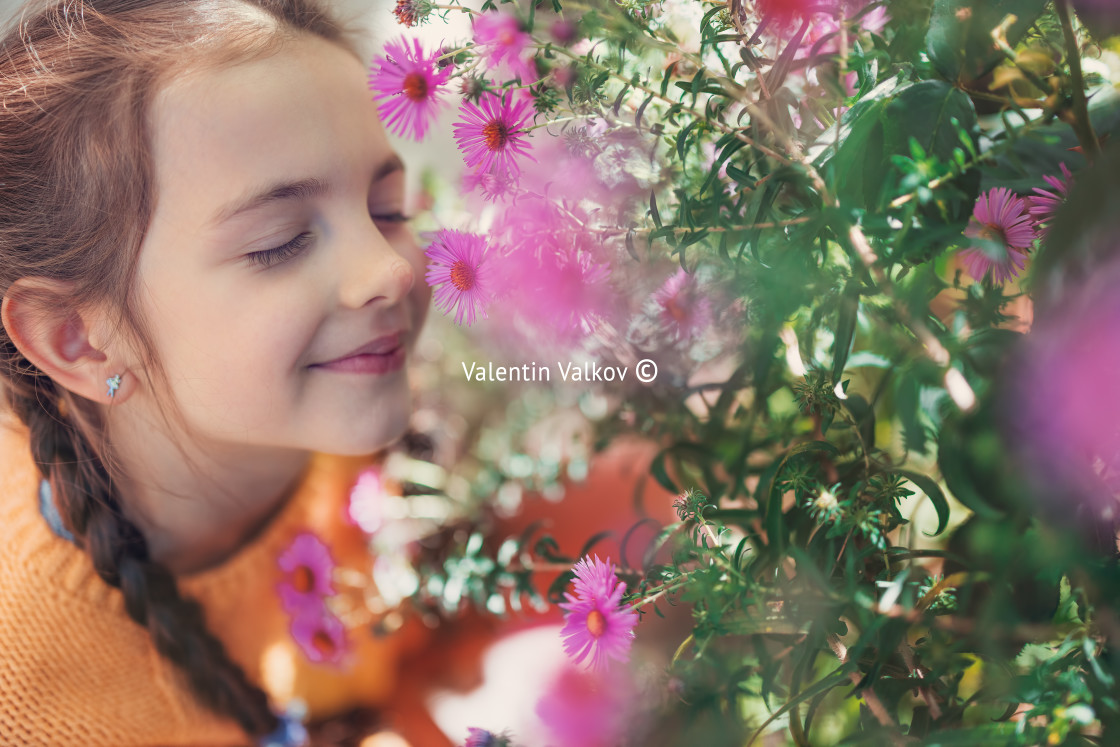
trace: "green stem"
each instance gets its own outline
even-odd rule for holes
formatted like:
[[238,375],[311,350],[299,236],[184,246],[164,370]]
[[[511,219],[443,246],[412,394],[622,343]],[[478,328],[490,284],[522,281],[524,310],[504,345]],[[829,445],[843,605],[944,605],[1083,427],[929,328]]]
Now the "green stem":
[[[707,121],[709,125],[726,134],[730,134],[761,152],[786,164],[793,163],[789,157],[755,140],[736,128],[730,126],[717,119],[708,120],[705,114],[692,107],[687,107],[681,102],[675,101],[655,90],[592,60],[575,54],[562,47],[552,46],[552,50],[580,63],[606,73],[612,77],[671,106],[681,106],[681,111],[698,120]],[[539,48],[546,46],[543,42],[533,39]]]
[[1080,58],[1080,50],[1072,24],[1070,9],[1070,0],[1055,0],[1055,6],[1061,22],[1066,48],[1067,59],[1070,69],[1072,92],[1074,121],[1072,125],[1087,160],[1092,163],[1100,153],[1100,144],[1089,117],[1087,102]]
[[450,5],[434,4],[430,6],[434,10],[453,10],[463,12],[474,15],[482,15],[482,12],[467,7],[455,5]]

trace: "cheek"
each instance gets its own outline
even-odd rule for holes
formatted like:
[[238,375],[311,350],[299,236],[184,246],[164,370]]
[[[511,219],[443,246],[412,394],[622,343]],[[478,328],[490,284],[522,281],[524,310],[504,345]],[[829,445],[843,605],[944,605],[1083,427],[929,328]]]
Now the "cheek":
[[409,260],[413,273],[413,284],[409,294],[409,301],[413,316],[414,328],[417,333],[422,328],[426,318],[432,295],[432,291],[425,279],[427,268],[427,259],[419,246],[413,245],[411,252],[405,255]]

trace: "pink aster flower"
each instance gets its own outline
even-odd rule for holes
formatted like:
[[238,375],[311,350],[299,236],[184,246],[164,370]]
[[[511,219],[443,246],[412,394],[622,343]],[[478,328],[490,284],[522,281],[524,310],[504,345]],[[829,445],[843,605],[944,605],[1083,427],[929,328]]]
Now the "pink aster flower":
[[[841,26],[834,13],[815,13],[811,15],[812,22],[794,58],[800,59],[818,55],[830,55],[839,54],[839,43]],[[877,6],[859,16],[857,30],[880,34],[890,19],[884,5]],[[842,14],[849,19],[860,13],[869,3],[863,0],[855,0],[846,3]]]
[[510,747],[510,740],[507,734],[495,734],[486,730],[473,727],[469,727],[468,732],[468,738],[462,747]]
[[1045,236],[1057,211],[1067,198],[1072,179],[1072,174],[1065,164],[1061,162],[1060,166],[1062,177],[1044,175],[1043,179],[1054,191],[1045,190],[1041,188],[1034,188],[1035,195],[1028,197],[1029,212],[1039,229],[1041,234]]
[[1000,283],[1006,282],[1017,276],[1024,266],[1027,252],[1035,236],[1035,230],[1027,210],[1026,202],[1006,188],[994,188],[978,198],[965,235],[979,242],[959,252],[959,256],[970,276],[979,281],[990,273],[993,282]]
[[483,93],[478,107],[465,100],[462,105],[463,119],[453,126],[454,136],[468,166],[487,172],[495,165],[505,173],[516,174],[521,171],[515,159],[515,154],[536,161],[528,153],[529,145],[522,130],[532,115],[527,110],[531,101],[527,98],[520,98],[516,104],[510,105],[511,92],[507,91],[502,98],[490,92]]
[[463,173],[462,188],[464,193],[478,189],[487,201],[496,202],[515,193],[519,185],[519,175],[509,173],[497,164],[488,170],[469,170]]
[[371,89],[377,92],[373,99],[379,102],[380,115],[390,130],[400,136],[421,141],[444,102],[440,98],[442,88],[452,73],[452,68],[437,69],[438,52],[425,56],[418,40],[412,39],[410,49],[408,40],[402,39],[385,44],[386,56],[376,58],[368,80]]
[[711,301],[701,295],[701,290],[695,276],[680,268],[652,295],[660,311],[660,318],[663,325],[674,333],[678,339],[689,339],[702,333],[710,326],[712,319]]
[[513,15],[497,12],[488,12],[474,17],[474,41],[488,65],[493,68],[506,67],[514,77],[519,77],[524,84],[530,84],[536,81],[536,73],[531,58],[526,58],[523,53],[532,41],[530,35],[523,29],[519,20]]
[[784,27],[805,16],[819,11],[834,12],[839,0],[757,0],[756,7],[761,16],[776,24]]
[[316,608],[322,605],[323,598],[334,593],[331,583],[331,575],[335,565],[328,547],[313,533],[305,531],[298,534],[285,551],[278,556],[277,563],[284,575],[284,579],[277,587],[283,608],[290,613],[297,613],[306,608]]
[[349,647],[345,627],[340,619],[330,612],[323,603],[316,608],[308,607],[293,617],[290,630],[293,639],[310,661],[318,663],[346,666]]
[[610,659],[627,662],[638,618],[637,612],[620,604],[626,587],[615,575],[615,569],[609,559],[604,563],[595,556],[586,556],[575,564],[574,594],[565,592],[565,602],[558,605],[565,610],[565,625],[561,631],[566,651],[578,665],[590,656],[590,667],[597,672],[607,668]]
[[580,223],[587,223],[587,215],[579,205],[558,202],[536,195],[518,195],[515,209],[505,210],[491,229],[506,250],[498,267],[500,287],[508,292],[519,312],[518,321],[541,335],[567,345],[593,332],[602,322],[611,320],[616,314],[620,295],[611,282],[612,268],[605,258],[601,239]]
[[588,672],[569,666],[562,669],[551,683],[543,698],[537,703],[536,712],[549,734],[549,744],[568,747],[615,747],[627,736],[639,737],[634,744],[652,743],[640,739],[642,726],[631,721],[638,693],[630,676],[621,671]]
[[486,308],[492,300],[492,291],[490,287],[490,266],[487,260],[487,242],[482,236],[453,230],[443,229],[436,234],[425,255],[430,259],[425,279],[434,290],[436,306],[445,314],[456,312],[456,324],[462,325],[465,316],[468,327],[472,324],[479,313],[486,318]]
[[376,533],[384,523],[384,510],[385,490],[380,467],[374,466],[362,471],[350,492],[347,513],[347,517],[369,535]]

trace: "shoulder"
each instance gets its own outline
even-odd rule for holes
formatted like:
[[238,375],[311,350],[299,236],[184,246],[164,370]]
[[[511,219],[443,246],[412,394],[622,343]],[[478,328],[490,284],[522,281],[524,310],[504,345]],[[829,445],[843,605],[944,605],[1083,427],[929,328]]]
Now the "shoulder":
[[[159,723],[164,737],[183,727],[180,707],[171,700],[171,690],[159,684],[161,676],[147,632],[127,617],[119,591],[105,584],[96,574],[83,550],[53,532],[38,506],[41,477],[31,457],[27,433],[0,422],[0,640],[4,641],[0,665],[0,743],[112,745],[155,743],[132,740],[144,723]],[[126,702],[135,718],[122,716],[119,707]]]
[[115,613],[123,611],[123,600],[114,601],[113,590],[97,576],[87,555],[69,540],[55,532],[39,506],[51,489],[44,482],[31,454],[29,436],[25,428],[0,420],[0,608],[8,606],[18,594],[25,592],[81,602]]

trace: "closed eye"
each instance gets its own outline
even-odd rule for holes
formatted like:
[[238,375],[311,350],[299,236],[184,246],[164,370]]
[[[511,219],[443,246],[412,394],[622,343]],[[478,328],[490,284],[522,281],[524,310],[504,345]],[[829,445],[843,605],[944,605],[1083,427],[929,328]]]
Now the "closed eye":
[[[303,251],[311,239],[311,232],[305,232],[281,246],[248,254],[248,259],[252,264],[265,267],[271,267],[289,260]],[[407,222],[412,218],[399,211],[394,213],[379,215],[370,215],[374,220],[387,223],[400,224]]]
[[410,220],[412,216],[407,216],[399,211],[391,214],[381,215],[371,215],[375,220],[393,223],[404,223]]
[[246,255],[250,263],[267,268],[288,260],[301,252],[309,243],[311,236],[311,232],[305,232],[283,245],[272,249],[255,252]]

